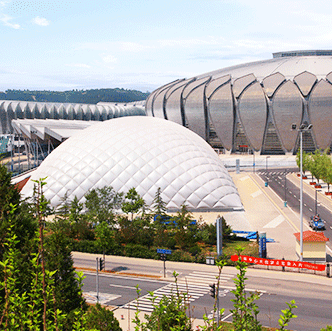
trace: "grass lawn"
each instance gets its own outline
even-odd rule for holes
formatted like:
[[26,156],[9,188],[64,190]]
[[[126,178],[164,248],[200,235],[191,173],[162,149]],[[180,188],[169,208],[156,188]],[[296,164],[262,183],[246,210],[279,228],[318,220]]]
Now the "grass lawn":
[[[232,255],[237,255],[238,253],[238,248],[240,247],[244,250],[240,253],[243,255],[247,255],[250,256],[259,257],[259,249],[258,245],[256,241],[233,240],[228,240],[223,242],[223,255],[230,259],[231,254]],[[216,246],[210,246],[204,245],[200,245],[202,252],[205,256],[215,256],[215,258],[217,254],[216,251]],[[231,265],[233,262],[229,261]]]

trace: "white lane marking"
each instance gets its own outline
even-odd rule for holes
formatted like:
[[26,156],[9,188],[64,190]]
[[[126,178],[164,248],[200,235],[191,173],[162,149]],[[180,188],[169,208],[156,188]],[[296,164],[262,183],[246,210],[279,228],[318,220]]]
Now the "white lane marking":
[[285,219],[282,215],[279,215],[267,224],[264,226],[262,227],[265,228],[275,228],[282,223]]
[[249,179],[249,178],[248,174],[247,176],[241,177],[240,180],[243,181]]
[[251,194],[252,197],[255,198],[260,195],[263,194],[261,190],[259,190]]
[[126,288],[135,290],[138,288],[129,286],[121,285],[111,284],[109,285],[113,287]]

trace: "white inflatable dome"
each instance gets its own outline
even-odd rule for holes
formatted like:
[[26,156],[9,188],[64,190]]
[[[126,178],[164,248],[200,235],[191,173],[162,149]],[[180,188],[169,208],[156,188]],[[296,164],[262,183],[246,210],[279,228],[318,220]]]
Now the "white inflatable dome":
[[179,210],[182,204],[186,204],[189,210],[207,210],[242,209],[241,201],[236,188],[227,171],[214,151],[203,139],[193,132],[173,122],[153,117],[132,116],[108,120],[94,125],[69,138],[53,151],[42,163],[22,190],[22,194],[26,196],[32,196],[33,184],[32,180],[47,177],[44,193],[53,206],[58,206],[67,191],[70,201],[76,196],[80,201],[84,203],[84,196],[90,189],[111,186],[118,192],[126,192],[132,188],[136,188],[137,192],[143,197],[147,205],[151,206],[158,188],[161,187],[161,195],[169,210]]

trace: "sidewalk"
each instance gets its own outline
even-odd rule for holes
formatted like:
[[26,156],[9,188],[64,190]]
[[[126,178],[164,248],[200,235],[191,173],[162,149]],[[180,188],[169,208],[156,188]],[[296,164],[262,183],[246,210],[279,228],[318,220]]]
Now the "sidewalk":
[[[262,232],[266,232],[267,238],[274,239],[275,242],[267,243],[267,253],[269,258],[296,260],[295,245],[296,241],[294,233],[299,231],[299,217],[290,207],[285,207],[283,202],[274,192],[270,187],[265,187],[265,184],[260,177],[256,174],[245,172],[238,174],[234,172],[229,172],[238,190],[245,210],[244,215],[250,227],[247,229],[243,228],[242,230],[249,230]],[[226,214],[225,218],[233,228],[234,220],[229,221]]]

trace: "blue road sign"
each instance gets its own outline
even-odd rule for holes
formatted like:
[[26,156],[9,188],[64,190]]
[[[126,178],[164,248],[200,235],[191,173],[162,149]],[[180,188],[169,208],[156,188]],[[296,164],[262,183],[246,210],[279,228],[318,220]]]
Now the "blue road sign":
[[171,250],[163,249],[157,249],[157,253],[166,254],[172,254],[172,251]]

